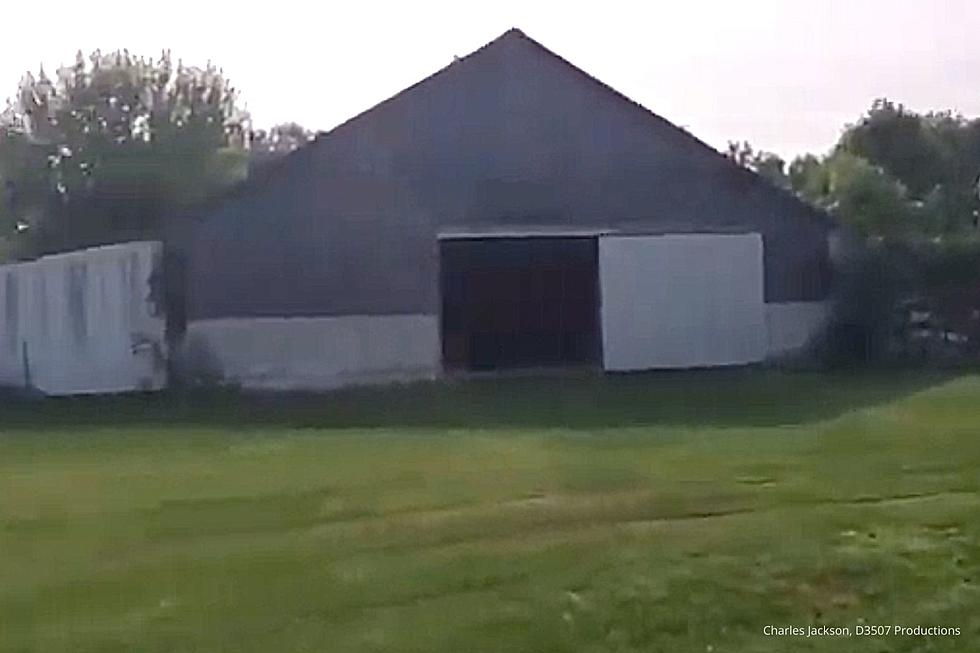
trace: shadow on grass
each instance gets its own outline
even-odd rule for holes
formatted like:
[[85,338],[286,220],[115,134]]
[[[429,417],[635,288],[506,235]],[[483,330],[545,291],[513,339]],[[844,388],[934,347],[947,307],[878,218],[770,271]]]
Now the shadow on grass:
[[6,399],[0,402],[0,428],[44,431],[110,427],[155,427],[173,425],[236,429],[255,427],[320,428],[551,428],[594,429],[652,425],[736,427],[790,425],[831,418],[851,410],[893,401],[952,379],[955,373],[922,370],[833,372],[785,372],[763,369],[733,369],[613,375],[579,372],[560,375],[435,381],[379,388],[356,388],[323,393],[245,393],[223,389],[173,391],[144,395],[33,399]]

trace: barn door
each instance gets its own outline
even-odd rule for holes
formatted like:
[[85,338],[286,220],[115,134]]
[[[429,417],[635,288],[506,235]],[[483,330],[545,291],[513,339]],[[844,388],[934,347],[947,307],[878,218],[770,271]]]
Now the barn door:
[[733,235],[695,234],[652,236],[604,236],[599,239],[599,271],[601,294],[601,314],[604,369],[613,371],[736,365],[760,361],[764,358],[766,341],[763,286],[763,243],[759,233]]

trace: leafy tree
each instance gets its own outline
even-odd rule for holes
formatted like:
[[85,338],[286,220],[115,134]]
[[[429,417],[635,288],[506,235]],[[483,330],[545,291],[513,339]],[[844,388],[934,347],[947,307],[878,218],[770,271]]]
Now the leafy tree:
[[837,150],[863,158],[872,164],[880,167],[904,185],[914,199],[922,199],[938,184],[947,178],[951,162],[951,153],[926,119],[900,105],[885,99],[877,99],[867,113],[858,123],[847,128],[837,146]]
[[915,227],[915,213],[909,201],[906,188],[882,169],[859,157],[843,152],[837,152],[824,163],[828,193],[823,202],[843,223],[849,224],[865,234],[894,236],[910,233]]
[[973,237],[977,232],[980,220],[980,181],[980,119],[970,120],[951,112],[937,112],[921,115],[886,99],[878,99],[857,123],[846,127],[838,143],[827,156],[802,155],[787,165],[777,156],[754,148],[747,142],[729,143],[728,156],[740,165],[756,171],[780,186],[789,188],[806,201],[836,214],[840,220],[868,235],[909,238],[935,237],[952,238]]
[[15,102],[10,104],[0,120],[0,178],[4,202],[0,203],[0,229],[19,255],[26,256],[96,244],[160,236],[164,215],[211,195],[245,175],[248,117],[237,105],[237,93],[213,64],[200,69],[175,62],[167,51],[154,61],[121,50],[105,55],[97,51],[86,59],[79,51],[73,65],[60,68],[54,81],[41,70],[37,77],[27,74],[23,79]]
[[878,99],[858,123],[846,128],[836,150],[861,157],[888,173],[904,186],[918,213],[919,227],[924,233],[953,235],[967,233],[974,225],[976,212],[980,207],[976,191],[977,180],[980,175],[980,120],[970,120],[948,111],[921,115],[886,99]]
[[819,205],[825,204],[827,199],[830,195],[830,182],[829,171],[821,159],[811,154],[807,154],[793,160],[789,167],[788,175],[791,188],[802,197],[814,204]]
[[749,142],[729,142],[727,155],[739,165],[752,170],[778,187],[785,188],[790,188],[790,180],[787,174],[785,160],[773,153],[754,149]]
[[256,130],[252,132],[250,139],[249,166],[250,170],[257,169],[299,148],[313,140],[315,134],[311,131],[294,122],[287,122],[275,126],[268,130]]

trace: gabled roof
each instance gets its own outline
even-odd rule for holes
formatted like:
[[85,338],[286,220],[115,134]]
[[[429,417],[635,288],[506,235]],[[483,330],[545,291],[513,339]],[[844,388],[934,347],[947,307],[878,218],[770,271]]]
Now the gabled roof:
[[319,132],[312,144],[323,141],[354,126],[378,110],[396,101],[418,88],[433,82],[450,70],[466,65],[470,61],[491,50],[502,47],[513,41],[520,41],[530,44],[542,53],[558,61],[578,75],[597,85],[649,119],[652,127],[675,139],[684,146],[702,148],[712,154],[728,159],[695,136],[658,115],[568,61],[515,27],[508,30],[483,46],[465,56],[456,58],[452,63],[390,97],[343,122],[330,130]]
[[568,69],[588,82],[599,87],[610,96],[615,98],[624,106],[638,115],[663,138],[688,151],[715,159],[719,164],[729,167],[733,175],[741,176],[743,181],[751,185],[757,185],[766,192],[771,193],[784,201],[789,200],[816,220],[826,223],[832,222],[829,214],[806,203],[792,193],[776,186],[754,172],[745,168],[684,129],[672,123],[561,57],[517,28],[511,28],[495,39],[467,55],[457,58],[453,62],[425,78],[329,130],[319,132],[312,142],[283,157],[280,161],[265,166],[260,175],[250,177],[226,194],[225,198],[246,194],[249,188],[260,187],[279,173],[302,160],[309,158],[311,151],[326,144],[335,136],[356,127],[376,112],[396,102],[416,89],[433,83],[449,71],[463,69],[473,60],[490,51],[517,42],[528,44],[541,53],[559,62]]

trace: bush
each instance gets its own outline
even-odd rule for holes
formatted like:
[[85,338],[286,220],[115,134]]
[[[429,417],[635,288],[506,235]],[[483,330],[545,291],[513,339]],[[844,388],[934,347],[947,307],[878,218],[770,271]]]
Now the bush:
[[870,242],[860,254],[835,270],[834,318],[827,330],[822,352],[829,363],[835,365],[917,359],[923,362],[958,361],[977,353],[980,336],[980,242],[974,239],[949,241],[923,240],[879,240]]

